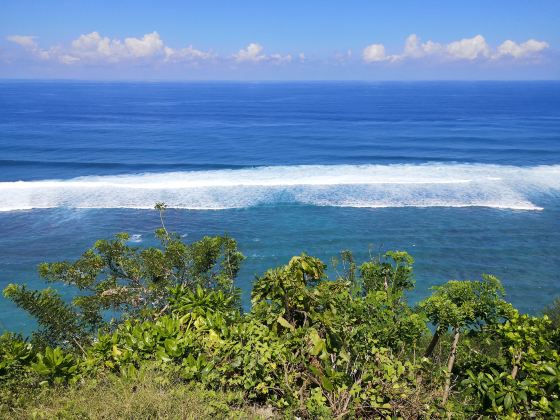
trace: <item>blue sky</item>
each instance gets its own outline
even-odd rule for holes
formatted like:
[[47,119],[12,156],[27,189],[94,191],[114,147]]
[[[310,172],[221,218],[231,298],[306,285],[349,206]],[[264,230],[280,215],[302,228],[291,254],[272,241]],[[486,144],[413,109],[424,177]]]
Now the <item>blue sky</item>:
[[560,75],[560,1],[554,1],[364,1],[214,1],[180,1],[78,0],[56,1],[3,0],[0,6],[0,78],[41,78],[183,80],[241,80],[298,80],[332,79],[371,80],[466,79],[558,79]]

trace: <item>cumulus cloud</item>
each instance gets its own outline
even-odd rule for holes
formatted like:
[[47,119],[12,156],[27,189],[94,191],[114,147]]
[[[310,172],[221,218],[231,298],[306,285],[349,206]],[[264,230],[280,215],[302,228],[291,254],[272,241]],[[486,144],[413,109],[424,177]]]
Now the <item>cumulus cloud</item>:
[[92,32],[87,34],[83,34],[71,43],[72,47],[70,56],[74,57],[78,61],[81,59],[99,59],[111,61],[119,61],[126,53],[125,48],[121,41],[117,40],[112,40],[107,37],[103,37],[97,32]]
[[520,58],[534,55],[540,52],[549,47],[549,44],[543,41],[539,41],[532,39],[530,39],[518,45],[515,41],[507,40],[498,47],[496,56],[498,57],[510,56],[514,58]]
[[13,35],[6,38],[10,41],[16,43],[35,56],[47,60],[55,60],[65,64],[74,64],[79,62],[112,63],[135,60],[149,60],[158,59],[173,62],[187,61],[191,62],[213,58],[212,53],[195,49],[192,45],[184,48],[174,49],[165,45],[158,32],[147,33],[141,37],[129,37],[122,39],[112,39],[95,31],[90,33],[80,35],[77,39],[73,40],[67,48],[59,47],[52,47],[47,50],[40,49],[34,36]]
[[418,59],[426,57],[437,57],[444,60],[461,60],[465,61],[482,60],[493,60],[508,56],[517,59],[534,56],[550,46],[545,42],[532,39],[520,44],[508,40],[503,43],[493,52],[491,48],[482,35],[477,35],[471,38],[466,38],[445,44],[432,41],[422,42],[416,34],[412,34],[407,37],[402,53],[393,55],[388,55],[383,44],[376,43],[365,47],[362,56],[363,60],[367,63],[371,63],[387,61],[392,62],[410,59]]
[[235,60],[240,62],[245,61],[257,62],[265,60],[266,56],[262,54],[263,46],[257,43],[250,43],[246,48],[239,50],[237,54],[234,55]]
[[164,44],[157,32],[153,32],[145,35],[140,39],[131,37],[125,39],[124,43],[128,52],[130,53],[130,55],[136,58],[147,57],[159,54],[164,50]]
[[482,57],[490,57],[490,49],[483,36],[477,34],[475,37],[462,39],[451,43],[446,46],[446,51],[450,57],[459,59],[472,60]]
[[[35,36],[27,35],[10,35],[5,39],[18,45],[29,55],[36,59],[55,61],[67,65],[94,63],[106,64],[132,61],[143,62],[178,63],[182,62],[192,65],[205,62],[267,63],[276,64],[291,63],[294,58],[291,54],[265,53],[263,45],[255,42],[249,44],[233,55],[219,56],[210,51],[204,51],[189,45],[185,47],[175,48],[165,44],[158,32],[147,33],[139,37],[110,38],[95,31],[81,35],[66,45],[57,45],[42,49]],[[432,59],[445,61],[518,60],[529,60],[537,57],[550,46],[547,42],[531,39],[520,43],[510,40],[505,41],[495,48],[491,47],[482,35],[478,34],[470,38],[465,38],[447,43],[441,43],[430,40],[424,42],[414,33],[406,38],[402,51],[396,55],[388,53],[385,45],[381,43],[372,43],[362,50],[362,60],[367,63],[396,62],[407,60]],[[352,52],[334,54],[335,62],[343,64],[352,60]],[[301,52],[294,57],[296,61],[305,62],[307,57]]]
[[433,54],[439,53],[443,48],[441,44],[431,41],[427,41],[426,43],[422,43],[419,37],[415,34],[411,34],[406,40],[404,49],[402,57],[407,57],[418,58]]
[[[200,50],[191,45],[181,48],[173,48],[165,44],[157,32],[148,33],[140,37],[129,37],[122,39],[116,39],[101,35],[98,31],[80,35],[66,47],[60,46],[52,47],[47,50],[40,49],[35,37],[24,35],[12,35],[7,37],[8,40],[19,45],[34,56],[46,60],[52,60],[69,65],[80,63],[116,63],[128,61],[156,61],[170,63],[177,63],[181,62],[196,64],[206,61],[220,59],[213,52]],[[290,63],[293,59],[292,54],[265,54],[263,46],[257,43],[252,43],[231,57],[220,57],[224,60],[233,60],[237,62],[265,62],[275,64]],[[304,61],[305,57],[302,52],[299,56],[299,61]]]
[[116,62],[129,59],[139,59],[165,55],[164,44],[157,32],[146,34],[141,38],[128,37],[123,41],[102,36],[97,32],[92,32],[87,34],[82,35],[71,43],[72,47],[68,55],[76,61],[83,60],[96,60],[101,61]]
[[386,56],[384,44],[372,44],[368,46],[363,50],[362,56],[365,62],[369,63],[376,62],[385,61],[390,58]]
[[276,54],[267,55],[263,53],[264,49],[262,45],[257,43],[250,43],[247,47],[240,50],[233,56],[235,61],[240,62],[270,62],[279,64],[282,63],[288,63],[292,61],[292,57],[290,54],[286,55]]

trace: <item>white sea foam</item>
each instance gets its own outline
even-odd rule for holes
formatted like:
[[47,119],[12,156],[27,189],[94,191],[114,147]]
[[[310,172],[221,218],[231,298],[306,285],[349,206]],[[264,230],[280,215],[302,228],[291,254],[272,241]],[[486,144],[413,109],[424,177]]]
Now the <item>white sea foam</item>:
[[557,193],[560,189],[560,165],[523,167],[483,164],[439,164],[435,164],[273,166],[242,169],[138,174],[114,176],[92,176],[63,180],[0,182],[0,211],[58,207],[85,208],[152,208],[155,202],[163,201],[173,208],[198,209],[220,209],[291,203],[298,203],[325,206],[368,207],[460,207],[477,206],[510,209],[537,210],[542,209],[532,202],[532,197],[540,193]]
[[140,234],[134,234],[130,236],[129,241],[129,242],[134,243],[138,243],[142,242],[142,235]]

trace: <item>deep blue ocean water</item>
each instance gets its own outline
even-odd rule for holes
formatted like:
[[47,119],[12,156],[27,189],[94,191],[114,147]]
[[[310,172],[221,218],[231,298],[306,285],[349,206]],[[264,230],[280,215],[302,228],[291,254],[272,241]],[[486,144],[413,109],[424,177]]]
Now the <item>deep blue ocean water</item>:
[[[130,83],[0,82],[0,288],[11,282],[27,282],[32,288],[44,287],[34,268],[40,262],[75,258],[96,240],[121,231],[130,231],[139,247],[154,244],[152,231],[159,226],[157,214],[151,209],[157,200],[171,205],[166,224],[192,241],[206,234],[228,233],[237,239],[246,257],[238,282],[247,294],[255,275],[304,251],[328,261],[343,249],[352,249],[360,260],[382,250],[403,249],[415,256],[417,288],[410,297],[414,302],[427,294],[430,286],[452,279],[475,279],[487,272],[502,278],[509,299],[523,311],[536,313],[560,293],[560,82],[275,83]],[[0,302],[0,328],[28,331],[32,325],[25,314],[2,298]],[[73,291],[61,288],[66,297]]]

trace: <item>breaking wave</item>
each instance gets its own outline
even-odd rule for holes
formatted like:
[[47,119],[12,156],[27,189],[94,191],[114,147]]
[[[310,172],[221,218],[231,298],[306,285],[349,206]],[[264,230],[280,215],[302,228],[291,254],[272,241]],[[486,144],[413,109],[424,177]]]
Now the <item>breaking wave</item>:
[[90,176],[64,180],[0,182],[0,211],[61,207],[78,208],[152,208],[154,203],[163,201],[171,208],[198,209],[215,209],[240,208],[261,205],[294,204],[352,207],[469,207],[473,206],[527,210],[542,210],[532,200],[538,194],[560,192],[560,165],[524,167],[483,164],[431,164],[357,165],[322,165],[276,166],[236,169],[120,175],[116,176]]

